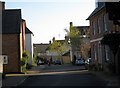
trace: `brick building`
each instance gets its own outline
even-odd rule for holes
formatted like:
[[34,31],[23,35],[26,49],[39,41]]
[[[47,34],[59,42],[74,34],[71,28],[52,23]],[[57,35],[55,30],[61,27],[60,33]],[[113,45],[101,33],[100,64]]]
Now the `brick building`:
[[118,32],[116,33],[119,33],[120,32],[119,28],[120,30],[120,27],[119,26],[114,24],[113,20],[111,20],[109,19],[111,14],[108,13],[106,7],[106,3],[104,2],[97,2],[97,7],[95,9],[87,19],[88,20],[90,20],[90,23],[91,37],[90,41],[91,45],[91,54],[92,62],[98,66],[99,64],[100,68],[102,68],[104,71],[109,72],[113,72],[108,68],[111,67],[113,65],[115,65],[115,68],[114,69],[117,74],[118,72],[120,64],[119,66],[118,61],[119,63],[118,58],[120,58],[116,55],[115,59],[114,56],[114,55],[112,51],[108,45],[103,45],[102,46],[101,41],[104,37],[104,35],[114,33]]
[[3,72],[6,73],[17,73],[21,72],[21,63],[20,63],[22,56],[23,50],[25,50],[25,31],[26,25],[25,20],[22,20],[21,15],[21,10],[19,9],[5,9],[4,4],[6,3],[3,3],[3,7],[4,7],[2,10],[2,34],[1,32],[2,36],[2,55],[4,55],[8,57],[8,63],[6,64],[4,64],[3,68]]

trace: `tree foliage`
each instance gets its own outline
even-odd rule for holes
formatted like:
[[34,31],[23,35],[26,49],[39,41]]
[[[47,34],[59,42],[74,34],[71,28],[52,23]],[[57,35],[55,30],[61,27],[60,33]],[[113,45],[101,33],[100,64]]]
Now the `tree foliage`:
[[55,40],[50,46],[49,50],[52,50],[50,51],[56,52],[60,55],[64,54],[62,53],[66,51],[65,46],[66,48],[65,43],[66,42],[62,43],[60,42]]
[[22,57],[23,55],[23,59],[22,59],[25,64],[27,64],[30,58],[30,54],[26,51],[24,51]]
[[26,71],[26,67],[28,62],[30,58],[30,54],[26,51],[24,51],[22,55],[23,56],[22,61],[22,71],[25,72]]
[[81,44],[81,48],[82,56],[85,60],[86,59],[90,57],[90,43],[88,42],[84,43],[86,42],[82,42]]
[[61,46],[61,43],[57,41],[54,41],[50,46],[50,50],[55,51]]
[[65,31],[66,33],[67,31],[67,35],[69,38],[70,42],[73,47],[79,47],[80,45],[80,29],[79,31],[76,27],[76,30],[71,24],[70,28],[70,32],[68,29],[64,29]]

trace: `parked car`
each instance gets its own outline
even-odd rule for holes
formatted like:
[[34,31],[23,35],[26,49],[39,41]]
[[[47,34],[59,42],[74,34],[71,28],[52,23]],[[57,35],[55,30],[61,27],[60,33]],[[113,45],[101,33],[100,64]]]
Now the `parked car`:
[[58,65],[56,64],[61,65],[61,61],[60,60],[56,60],[52,63],[54,63],[54,65]]
[[89,64],[88,65],[91,63],[91,58],[87,58],[89,59],[85,60],[85,64]]
[[37,61],[37,65],[43,65],[45,63],[43,61],[39,60]]
[[87,58],[89,59],[85,60],[85,68],[88,69],[90,64],[91,64],[91,58]]
[[76,59],[75,64],[78,65],[85,65],[85,64],[84,60],[80,58],[81,59]]

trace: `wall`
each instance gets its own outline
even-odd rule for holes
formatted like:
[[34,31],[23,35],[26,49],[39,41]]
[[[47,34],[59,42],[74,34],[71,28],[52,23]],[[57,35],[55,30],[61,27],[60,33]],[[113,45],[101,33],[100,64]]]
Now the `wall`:
[[33,54],[32,48],[33,50],[32,38],[32,34],[26,34],[26,51],[29,52],[30,56],[29,64],[33,65],[32,64],[32,60]]
[[63,60],[63,63],[66,64],[71,63],[71,61],[70,56],[62,56]]
[[20,46],[19,47],[19,42],[18,38],[19,40],[19,35],[17,34],[3,34],[2,39],[3,43],[2,41],[2,45],[3,49],[2,47],[2,53],[3,55],[7,55],[8,57],[8,63],[6,66],[5,64],[3,70],[5,73],[14,72],[20,72],[20,67],[19,63],[20,57],[19,48]]
[[[91,27],[90,25],[91,33],[91,53],[92,59],[94,62],[94,63],[98,64],[98,60],[99,56],[98,57],[99,54],[98,49],[98,45],[99,43],[102,39],[104,35],[105,34],[115,32],[116,30],[120,32],[119,27],[114,25],[112,20],[111,22],[108,17],[108,13],[105,12],[105,9],[103,9],[97,13],[92,17],[90,19],[90,23]],[[102,52],[102,58],[101,56],[102,60],[102,65],[104,70],[108,72],[111,72],[108,70],[108,66],[109,64],[106,60],[106,53],[105,55],[106,52],[105,45],[103,45],[101,46]],[[103,19],[103,15],[106,14],[106,19],[107,31],[104,31],[104,27],[102,26],[104,26]],[[100,22],[101,32],[102,33],[98,33],[98,32],[97,28],[98,30],[97,21],[99,16],[101,20]],[[93,35],[93,25],[92,24],[93,20],[96,24],[96,33],[97,34]],[[114,62],[113,54],[111,50],[109,56],[111,58],[109,58],[112,63]],[[116,69],[118,66],[116,62],[116,64]],[[96,50],[96,54],[95,52]]]

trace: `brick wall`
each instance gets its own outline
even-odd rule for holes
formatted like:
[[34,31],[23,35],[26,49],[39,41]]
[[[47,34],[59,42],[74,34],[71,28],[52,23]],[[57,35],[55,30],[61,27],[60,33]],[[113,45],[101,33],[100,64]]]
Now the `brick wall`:
[[[107,14],[105,10],[105,8],[103,9],[98,12],[93,16],[90,18],[90,22],[91,36],[91,56],[93,61],[97,64],[98,62],[98,57],[99,59],[98,53],[99,55],[98,50],[98,45],[101,41],[101,40],[104,35],[105,34],[117,31],[120,32],[120,27],[113,24],[113,21],[109,20],[108,16],[108,12]],[[105,45],[103,45],[101,46],[102,52],[102,65],[105,71],[106,70],[107,72],[108,68],[107,67],[108,63],[106,62],[106,58]],[[104,15],[106,14],[106,19],[107,31],[104,30],[104,24],[103,19],[104,21]],[[100,23],[101,33],[98,33],[98,27],[97,23],[99,17],[100,19]],[[113,62],[114,62],[114,59],[112,51],[110,49],[110,55],[109,59]],[[93,22],[95,22],[96,31],[94,32],[96,32],[93,36],[93,31],[94,33],[93,28]],[[118,67],[118,63],[116,63],[116,67]],[[118,62],[118,61],[116,57],[116,62]],[[95,52],[96,50],[96,54]]]
[[6,65],[4,65],[4,71],[5,73],[14,72],[20,72],[19,61],[20,57],[19,59],[20,55],[19,51],[20,52],[19,46],[20,48],[19,44],[19,40],[17,39],[19,39],[19,35],[17,34],[3,34],[2,39],[2,53],[3,55],[7,55],[8,57],[8,64]]

